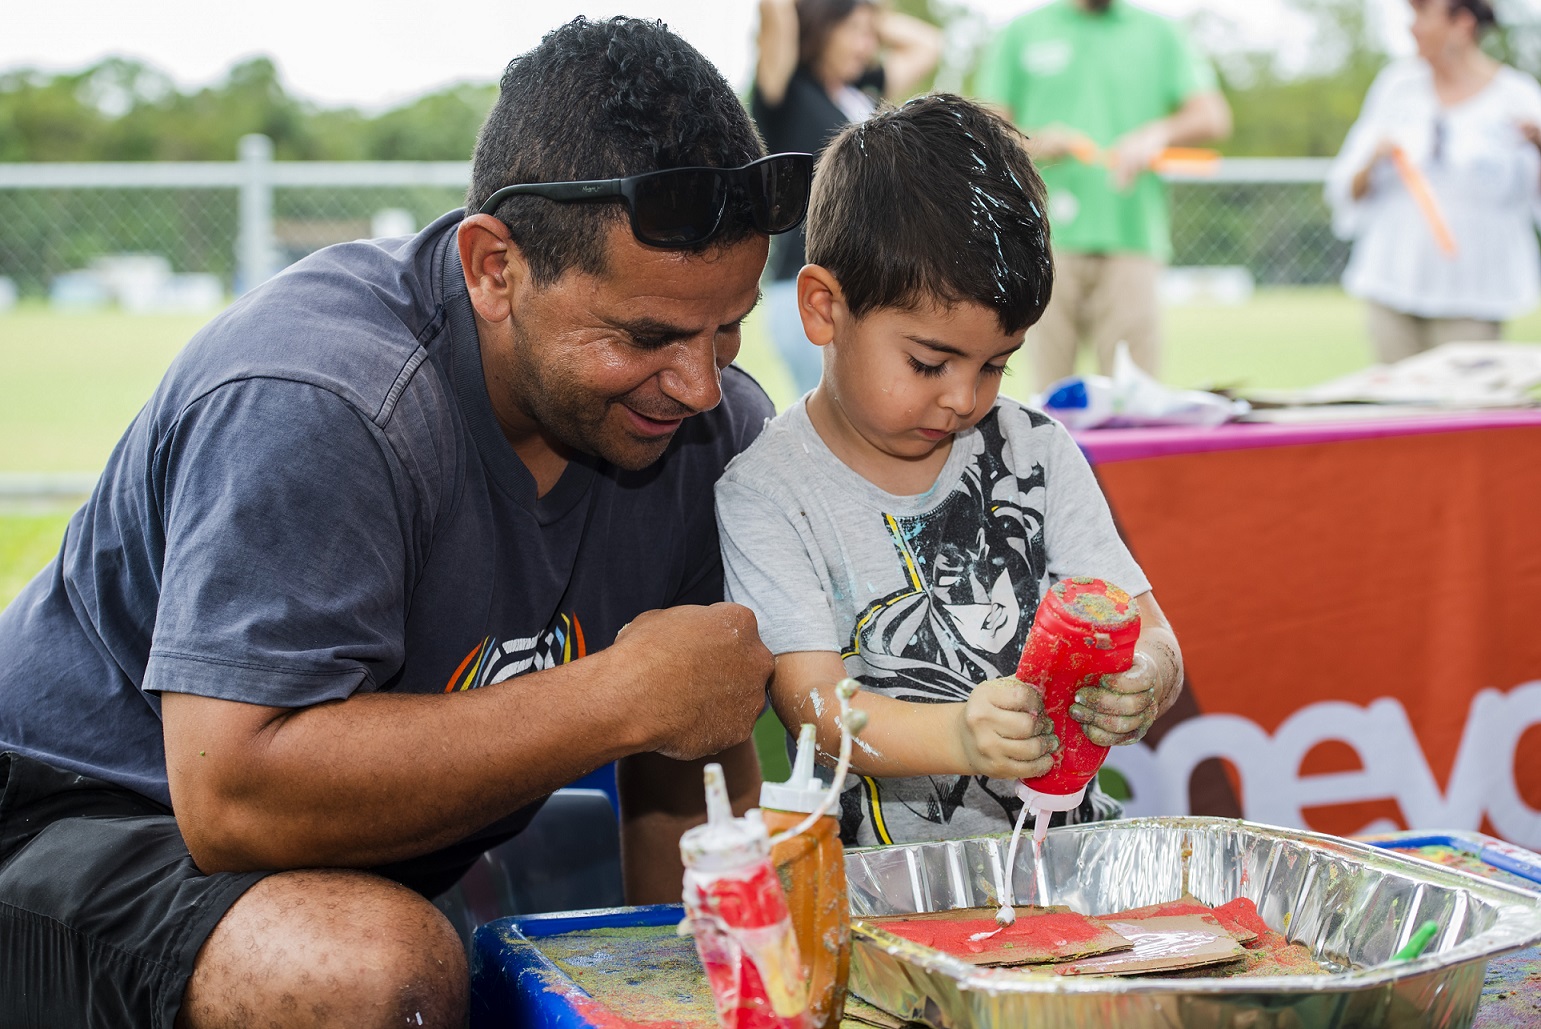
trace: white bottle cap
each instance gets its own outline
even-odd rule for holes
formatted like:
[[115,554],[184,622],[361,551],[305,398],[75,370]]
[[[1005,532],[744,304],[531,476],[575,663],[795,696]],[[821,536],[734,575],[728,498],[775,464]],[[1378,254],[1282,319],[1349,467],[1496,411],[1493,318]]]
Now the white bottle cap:
[[814,773],[816,745],[816,726],[810,723],[802,723],[800,730],[797,749],[790,777],[785,783],[763,782],[760,795],[760,808],[802,813],[812,813],[824,802],[827,786]]
[[705,766],[704,773],[708,822],[685,831],[680,840],[681,859],[687,868],[708,872],[719,872],[741,867],[767,858],[769,854],[769,838],[758,810],[750,810],[743,819],[733,817],[721,764],[712,763]]
[[1024,782],[1019,782],[1016,789],[1017,795],[1035,815],[1034,839],[1041,843],[1047,830],[1047,818],[1040,819],[1035,817],[1046,813],[1072,810],[1079,806],[1085,796],[1087,784],[1070,794],[1052,794],[1040,792],[1029,787]]

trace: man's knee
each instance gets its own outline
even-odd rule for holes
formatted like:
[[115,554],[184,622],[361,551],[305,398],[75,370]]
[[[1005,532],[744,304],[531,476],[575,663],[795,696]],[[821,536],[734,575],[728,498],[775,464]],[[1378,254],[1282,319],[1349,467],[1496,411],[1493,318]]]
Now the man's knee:
[[277,874],[259,882],[231,908],[201,949],[177,1025],[191,1029],[230,1025],[267,1024],[276,1013],[287,1026],[462,1026],[466,1016],[468,977],[463,946],[447,920],[419,894],[373,875],[345,871],[303,871]]

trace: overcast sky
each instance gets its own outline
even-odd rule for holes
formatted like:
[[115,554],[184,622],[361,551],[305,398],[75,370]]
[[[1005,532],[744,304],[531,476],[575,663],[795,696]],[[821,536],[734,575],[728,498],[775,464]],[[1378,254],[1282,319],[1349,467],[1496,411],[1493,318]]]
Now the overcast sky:
[[[376,112],[458,81],[494,81],[509,58],[532,47],[546,31],[579,13],[597,16],[620,14],[661,18],[710,57],[736,87],[748,84],[756,0],[506,0],[500,3],[456,4],[406,0],[136,0],[7,0],[0,32],[0,71],[31,67],[53,72],[77,70],[111,54],[141,59],[169,74],[183,89],[218,82],[233,64],[258,53],[273,57],[288,91],[324,106],[352,105]],[[1252,47],[1300,45],[1301,24],[1282,0],[1141,0],[1144,6],[1180,16],[1207,7],[1234,23],[1239,38]],[[984,29],[1034,4],[1029,0],[964,0]],[[1385,9],[1393,40],[1404,36],[1405,0],[1370,0]]]

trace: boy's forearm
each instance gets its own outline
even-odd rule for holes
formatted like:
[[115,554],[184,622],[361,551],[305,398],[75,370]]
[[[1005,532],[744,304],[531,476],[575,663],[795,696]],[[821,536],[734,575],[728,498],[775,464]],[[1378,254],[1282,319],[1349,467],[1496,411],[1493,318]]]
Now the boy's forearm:
[[[879,777],[902,777],[924,775],[970,774],[970,768],[962,746],[962,719],[965,706],[962,702],[934,704],[905,701],[865,691],[857,693],[850,706],[866,713],[869,722],[853,743],[851,766],[854,773]],[[840,744],[839,705],[834,686],[844,674],[836,655],[833,663],[787,660],[805,655],[784,655],[777,660],[777,671],[771,686],[772,703],[780,719],[794,735],[800,723],[816,724],[820,763],[832,767],[838,759]],[[806,670],[822,666],[823,674],[809,676]],[[795,669],[803,674],[787,674]]]

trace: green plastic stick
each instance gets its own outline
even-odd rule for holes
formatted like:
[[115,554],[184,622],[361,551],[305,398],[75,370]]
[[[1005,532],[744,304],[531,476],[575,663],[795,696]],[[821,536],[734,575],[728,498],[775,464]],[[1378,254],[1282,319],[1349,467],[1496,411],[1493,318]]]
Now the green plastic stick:
[[1404,947],[1391,958],[1391,962],[1402,962],[1411,961],[1420,956],[1438,931],[1439,925],[1437,921],[1429,920],[1422,923],[1414,932]]

